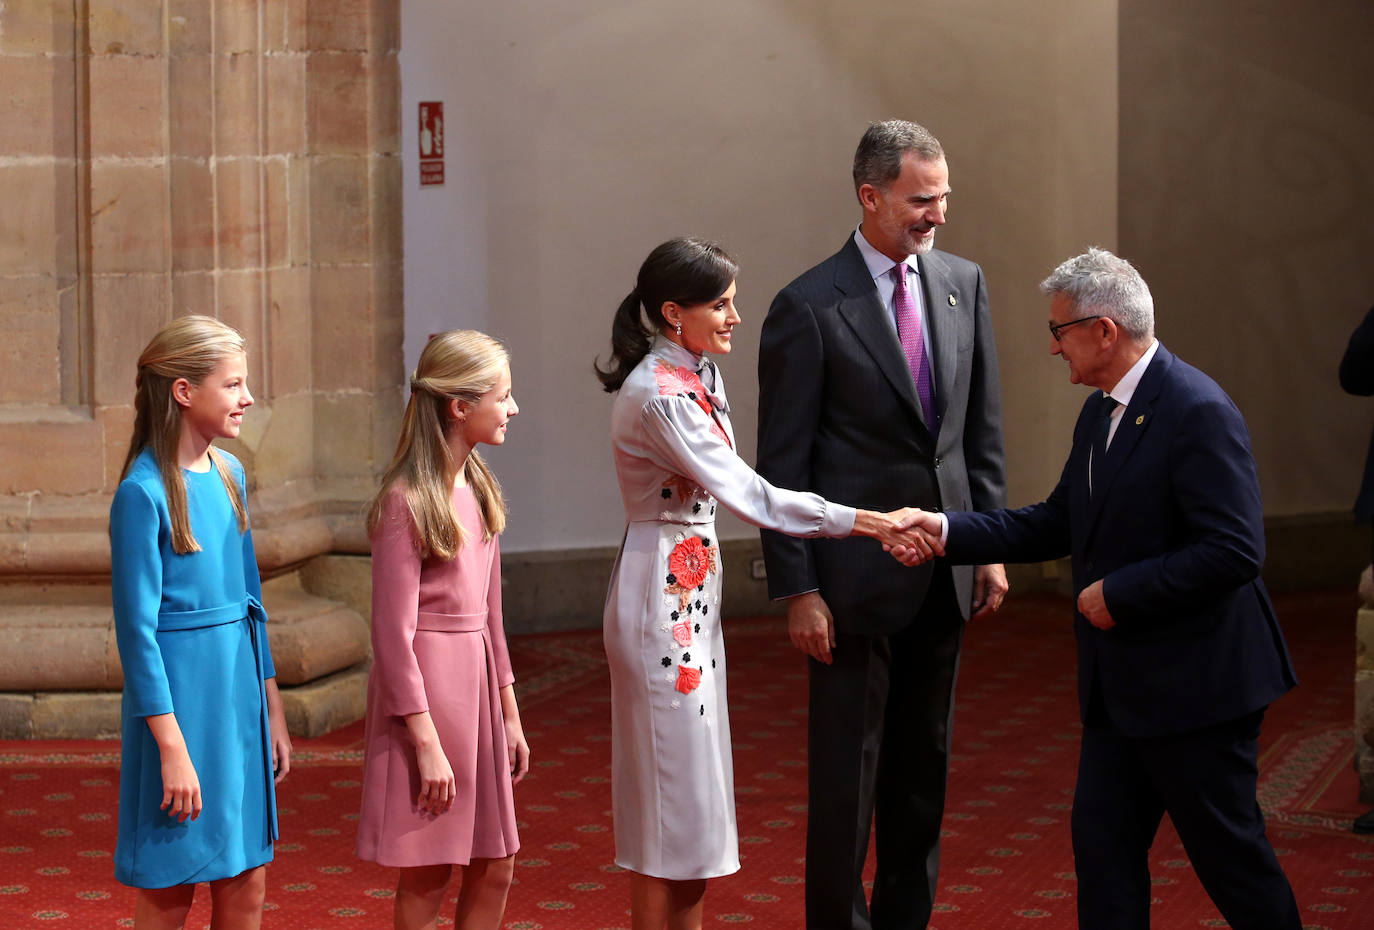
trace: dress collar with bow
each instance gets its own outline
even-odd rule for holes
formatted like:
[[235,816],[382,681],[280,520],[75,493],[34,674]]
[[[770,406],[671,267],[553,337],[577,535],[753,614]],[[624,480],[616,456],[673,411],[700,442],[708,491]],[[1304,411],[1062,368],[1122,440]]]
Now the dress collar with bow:
[[701,382],[709,401],[714,408],[728,414],[730,410],[722,378],[717,367],[706,354],[698,355],[659,334],[655,338],[650,350],[650,355],[662,359],[672,366],[684,369],[695,374]]

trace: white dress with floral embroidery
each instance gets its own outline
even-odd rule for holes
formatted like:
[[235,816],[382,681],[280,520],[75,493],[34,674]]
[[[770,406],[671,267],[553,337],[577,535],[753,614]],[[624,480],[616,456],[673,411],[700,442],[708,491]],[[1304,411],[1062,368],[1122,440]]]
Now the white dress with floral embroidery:
[[604,612],[604,639],[612,681],[613,800],[617,866],[669,880],[703,879],[733,873],[739,866],[720,603],[721,569],[713,521],[718,503],[753,525],[805,537],[849,535],[856,512],[810,493],[777,489],[762,479],[736,454],[723,384],[713,364],[660,337],[621,387],[611,415],[614,459],[628,520],[625,537],[612,574]]

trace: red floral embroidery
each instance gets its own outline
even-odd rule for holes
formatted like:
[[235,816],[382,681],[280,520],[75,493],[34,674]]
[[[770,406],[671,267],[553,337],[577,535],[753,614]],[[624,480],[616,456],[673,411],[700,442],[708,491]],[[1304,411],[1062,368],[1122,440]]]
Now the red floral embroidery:
[[661,396],[684,395],[694,400],[701,409],[711,417],[711,432],[728,445],[732,446],[728,436],[719,422],[710,402],[708,394],[698,374],[692,370],[679,366],[673,366],[659,358],[655,367],[655,377]]
[[694,590],[705,582],[708,574],[717,572],[717,547],[704,545],[700,537],[689,536],[677,544],[669,555],[669,567],[670,573],[664,593],[679,595],[679,610],[685,610]]
[[712,415],[711,431],[728,446],[732,446],[728,437],[724,430],[713,414]]
[[704,412],[711,413],[711,405],[705,388],[696,372],[681,366],[673,367],[660,358],[655,367],[655,377],[661,396],[681,395],[690,396]]
[[676,545],[669,557],[669,567],[682,586],[694,588],[703,583],[709,571],[713,568],[711,554],[699,537],[689,536]]
[[697,669],[679,664],[676,690],[684,694],[689,694],[699,686],[701,678],[701,672]]
[[681,621],[673,624],[672,631],[674,639],[680,646],[686,647],[691,645],[692,639],[692,630],[691,623],[687,621]]

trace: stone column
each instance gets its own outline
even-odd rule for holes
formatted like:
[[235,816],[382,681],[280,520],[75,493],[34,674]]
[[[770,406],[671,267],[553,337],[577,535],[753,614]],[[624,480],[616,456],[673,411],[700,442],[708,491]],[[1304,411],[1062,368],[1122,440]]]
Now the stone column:
[[401,380],[400,199],[396,6],[394,0],[75,0],[7,0],[0,10],[0,195],[7,217],[0,229],[0,450],[0,711],[0,738],[97,735],[117,732],[120,674],[109,601],[108,509],[130,438],[135,357],[156,329],[177,314],[208,313],[237,326],[248,340],[250,385],[257,399],[239,440],[224,445],[245,463],[271,641],[293,732],[312,734],[360,717],[368,656],[364,595],[338,555],[367,552],[360,514],[396,435]]

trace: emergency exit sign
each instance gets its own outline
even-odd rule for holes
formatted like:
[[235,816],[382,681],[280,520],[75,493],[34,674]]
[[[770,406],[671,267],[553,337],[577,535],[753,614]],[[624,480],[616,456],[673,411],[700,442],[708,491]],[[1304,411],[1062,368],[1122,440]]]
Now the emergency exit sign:
[[418,104],[419,130],[418,134],[420,179],[421,186],[443,185],[444,181],[444,125],[442,101],[423,101]]

